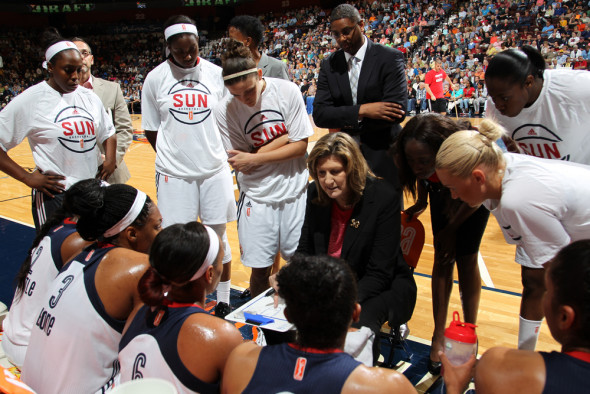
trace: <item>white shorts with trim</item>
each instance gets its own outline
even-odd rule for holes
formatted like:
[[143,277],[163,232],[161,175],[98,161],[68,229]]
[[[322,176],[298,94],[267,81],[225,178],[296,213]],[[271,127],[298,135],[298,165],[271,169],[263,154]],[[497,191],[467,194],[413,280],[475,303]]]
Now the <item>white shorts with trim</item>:
[[222,224],[236,220],[236,207],[233,182],[232,176],[228,164],[221,171],[208,178],[200,180],[190,180],[173,177],[156,172],[156,182],[158,202],[158,206],[163,218],[163,228],[176,223],[185,223],[199,219],[203,224]]
[[295,252],[297,248],[304,219],[307,199],[306,193],[302,193],[299,197],[289,202],[270,204],[259,203],[247,197],[244,193],[240,193],[240,198],[238,204],[238,233],[240,244],[241,261],[245,266],[253,268],[265,268],[271,266],[278,251],[280,251],[283,258],[288,261]]

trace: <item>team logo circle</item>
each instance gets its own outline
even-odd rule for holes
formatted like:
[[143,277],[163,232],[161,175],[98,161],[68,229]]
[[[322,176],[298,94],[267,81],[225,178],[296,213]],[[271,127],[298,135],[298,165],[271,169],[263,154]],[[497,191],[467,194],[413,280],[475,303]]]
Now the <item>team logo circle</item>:
[[62,136],[58,137],[58,141],[62,146],[71,151],[77,153],[84,153],[93,150],[96,145],[96,139],[95,130],[96,124],[92,115],[86,109],[75,106],[70,106],[61,110],[57,115],[54,122],[62,128]]
[[283,134],[287,134],[287,130],[285,124],[285,119],[281,112],[274,110],[262,110],[253,114],[248,120],[244,126],[244,133],[249,136],[254,147],[259,147],[265,144]]
[[516,129],[512,134],[512,137],[525,154],[543,158],[569,160],[570,155],[560,151],[559,144],[563,141],[559,136],[542,124],[524,124]]
[[204,85],[198,81],[188,79],[179,81],[172,86],[168,93],[169,96],[172,96],[172,106],[168,109],[174,119],[183,124],[193,125],[201,123],[207,119],[211,114],[211,108],[208,104],[211,94],[210,90]]

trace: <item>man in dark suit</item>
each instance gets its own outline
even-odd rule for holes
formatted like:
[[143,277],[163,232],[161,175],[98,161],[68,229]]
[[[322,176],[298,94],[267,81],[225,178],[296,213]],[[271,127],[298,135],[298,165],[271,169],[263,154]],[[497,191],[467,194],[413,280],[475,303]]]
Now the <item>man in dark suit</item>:
[[[112,184],[127,182],[130,178],[130,173],[123,159],[123,158],[133,139],[133,128],[131,118],[119,84],[105,80],[92,76],[91,71],[91,67],[93,64],[93,56],[89,46],[82,38],[75,38],[71,40],[76,44],[82,56],[83,60],[83,66],[79,76],[79,85],[83,86],[92,90],[101,100],[106,110],[111,116],[116,130],[117,140],[117,167],[115,171],[106,181]],[[102,145],[99,144],[102,154]]]
[[[330,18],[330,30],[340,49],[322,61],[313,111],[313,119],[317,126],[332,129],[338,129],[353,136],[360,144],[362,152],[370,167],[376,174],[388,180],[400,191],[395,165],[386,152],[401,128],[399,124],[404,120],[407,101],[407,87],[404,57],[400,51],[370,41],[363,33],[363,22],[357,9],[348,4],[341,4],[332,11]],[[351,86],[351,76],[353,81],[357,78],[358,82]],[[358,78],[354,76],[356,71]]]

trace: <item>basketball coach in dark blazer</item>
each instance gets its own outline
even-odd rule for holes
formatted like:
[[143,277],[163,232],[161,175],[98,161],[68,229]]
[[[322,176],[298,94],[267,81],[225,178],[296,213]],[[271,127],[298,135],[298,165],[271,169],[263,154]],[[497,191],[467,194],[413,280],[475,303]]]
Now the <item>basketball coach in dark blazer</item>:
[[[108,81],[92,76],[91,71],[91,67],[93,64],[93,56],[89,46],[85,41],[79,38],[72,39],[78,48],[83,58],[83,66],[79,76],[79,84],[87,88],[92,89],[95,94],[98,95],[104,106],[106,111],[111,115],[116,131],[117,139],[117,167],[115,171],[106,181],[112,184],[127,182],[130,178],[130,173],[123,159],[123,158],[133,139],[133,128],[131,118],[119,84],[114,82]],[[102,153],[102,146],[99,144]]]
[[[340,49],[322,61],[318,81],[317,91],[314,102],[313,117],[316,126],[331,129],[338,129],[351,135],[360,142],[362,153],[375,174],[388,180],[400,191],[400,187],[395,166],[391,157],[386,152],[401,128],[400,123],[406,118],[404,109],[407,104],[407,81],[405,71],[405,62],[402,52],[373,42],[363,35],[363,22],[357,9],[350,4],[342,4],[334,8],[330,16],[330,30]],[[353,74],[356,67],[358,78],[355,98],[351,80],[356,79]]]

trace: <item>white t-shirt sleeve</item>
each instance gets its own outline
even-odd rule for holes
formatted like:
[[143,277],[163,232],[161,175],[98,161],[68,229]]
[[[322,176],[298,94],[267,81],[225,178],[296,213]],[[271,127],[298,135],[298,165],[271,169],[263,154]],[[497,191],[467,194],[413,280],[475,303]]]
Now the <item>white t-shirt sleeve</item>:
[[154,73],[157,69],[147,75],[142,89],[141,98],[142,122],[142,128],[145,130],[158,131],[161,124],[161,120],[157,98],[157,77]]
[[8,151],[22,142],[27,136],[31,130],[31,126],[35,112],[31,111],[31,107],[26,99],[27,96],[23,93],[16,97],[0,112],[0,146],[4,151]]
[[[527,193],[518,195],[511,194],[512,198],[507,199],[503,195],[502,202],[502,216],[505,222],[504,232],[507,242],[520,245],[535,265],[541,265],[552,259],[561,248],[570,242],[570,237],[563,225],[558,218],[554,209],[555,205],[555,194],[547,193],[547,188],[537,187],[532,184],[527,187]],[[523,199],[525,195],[535,196],[534,201]]]
[[301,93],[294,83],[288,82],[289,102],[289,110],[284,112],[287,117],[287,128],[290,142],[295,142],[309,137],[314,134],[313,128],[306,110]]
[[232,110],[235,111],[237,107],[231,105],[232,96],[226,96],[226,97],[215,110],[216,121],[219,129],[222,142],[225,150],[238,150],[246,152],[250,152],[251,148],[246,140],[239,124],[236,119],[239,117],[235,116],[232,116]]

